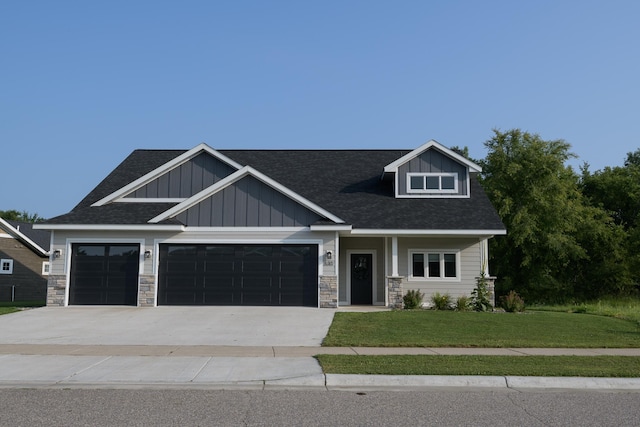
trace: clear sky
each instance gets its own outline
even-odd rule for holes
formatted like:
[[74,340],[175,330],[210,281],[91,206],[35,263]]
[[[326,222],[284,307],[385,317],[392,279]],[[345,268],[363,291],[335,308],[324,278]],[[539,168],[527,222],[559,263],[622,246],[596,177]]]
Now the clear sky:
[[339,148],[415,148],[432,138],[447,146],[469,146],[471,157],[485,158],[484,142],[492,136],[492,129],[518,128],[539,134],[543,139],[565,139],[579,159],[571,163],[577,167],[587,161],[592,171],[622,164],[627,153],[640,148],[640,0],[421,1],[188,1],[133,0],[85,1],[5,1],[0,7],[0,154],[1,210],[15,209],[50,217],[68,212],[135,148],[191,148],[202,142],[219,149],[250,148],[334,149]]

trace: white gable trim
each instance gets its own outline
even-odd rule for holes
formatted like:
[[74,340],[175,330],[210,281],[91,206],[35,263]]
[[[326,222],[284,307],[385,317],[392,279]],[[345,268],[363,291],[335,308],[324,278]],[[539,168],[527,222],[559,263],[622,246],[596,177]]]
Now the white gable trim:
[[454,159],[468,168],[470,172],[481,172],[482,170],[480,166],[455,152],[447,148],[434,140],[431,140],[384,167],[384,173],[396,173],[399,166],[418,156],[430,148],[434,148],[442,152],[446,155]]
[[114,201],[142,187],[155,179],[179,166],[203,152],[205,152],[237,169],[241,169],[242,165],[239,164],[210,147],[206,143],[202,143],[179,156],[155,169],[91,205],[94,206],[101,206]]
[[316,213],[337,223],[344,223],[344,221],[317,205],[301,196],[272,179],[249,166],[245,166],[234,173],[221,180],[161,214],[148,221],[150,223],[157,223],[170,218],[174,217],[241,179],[249,175],[261,181],[300,204]]
[[[6,231],[11,237],[24,242],[33,249],[38,252],[43,256],[49,255],[49,251],[44,249],[6,221],[0,217],[0,227]],[[34,229],[38,229],[36,228],[34,223]]]

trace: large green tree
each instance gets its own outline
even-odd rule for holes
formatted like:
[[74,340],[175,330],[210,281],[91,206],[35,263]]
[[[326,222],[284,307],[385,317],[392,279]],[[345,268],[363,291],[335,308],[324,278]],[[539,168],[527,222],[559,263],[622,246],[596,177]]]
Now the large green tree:
[[[538,135],[515,129],[502,132],[496,129],[492,138],[485,143],[489,153],[483,163],[483,185],[506,227],[508,234],[491,239],[492,270],[498,276],[497,291],[502,294],[514,288],[531,301],[545,301],[590,297],[596,290],[599,294],[613,283],[602,284],[603,277],[615,279],[623,273],[615,271],[615,262],[606,269],[601,263],[607,253],[611,256],[624,236],[602,209],[585,203],[579,185],[579,176],[566,163],[572,156],[569,144],[562,140],[544,140]],[[594,266],[594,259],[600,263]]]

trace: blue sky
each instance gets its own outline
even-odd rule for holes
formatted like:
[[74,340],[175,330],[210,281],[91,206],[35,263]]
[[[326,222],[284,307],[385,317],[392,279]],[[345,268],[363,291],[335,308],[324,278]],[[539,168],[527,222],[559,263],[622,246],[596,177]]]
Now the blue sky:
[[1,210],[15,209],[50,217],[68,212],[135,148],[190,148],[202,142],[219,149],[414,148],[433,138],[447,146],[468,146],[474,159],[486,156],[484,142],[492,136],[492,129],[518,128],[539,134],[543,139],[565,139],[579,159],[571,163],[576,166],[588,161],[591,171],[622,164],[627,153],[640,148],[640,1],[580,1],[302,1],[9,1],[0,6],[0,142]]

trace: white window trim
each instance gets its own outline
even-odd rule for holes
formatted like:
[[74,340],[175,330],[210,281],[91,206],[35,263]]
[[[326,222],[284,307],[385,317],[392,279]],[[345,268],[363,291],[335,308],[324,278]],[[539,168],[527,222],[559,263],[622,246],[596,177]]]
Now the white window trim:
[[[458,177],[458,173],[452,172],[430,173],[422,173],[410,172],[406,174],[406,192],[410,194],[456,194],[459,192]],[[439,181],[439,189],[426,189],[426,177],[438,177]],[[454,177],[454,189],[442,189],[442,177]],[[423,189],[411,189],[411,178],[418,177],[423,178]]]
[[[0,274],[4,274],[6,275],[13,274],[13,266],[14,260],[12,259],[0,259]],[[5,270],[4,267],[5,263],[8,263],[8,270]]]
[[49,275],[50,273],[50,262],[48,261],[43,261],[42,266],[42,275],[45,276]]
[[[444,249],[408,249],[408,281],[420,281],[424,282],[427,281],[431,282],[435,281],[460,282],[461,280],[460,250]],[[441,277],[428,277],[428,254],[439,254]],[[454,254],[456,258],[456,277],[444,277],[445,272],[444,257],[445,254]],[[424,276],[413,276],[413,254],[423,254],[424,256],[425,267]]]

